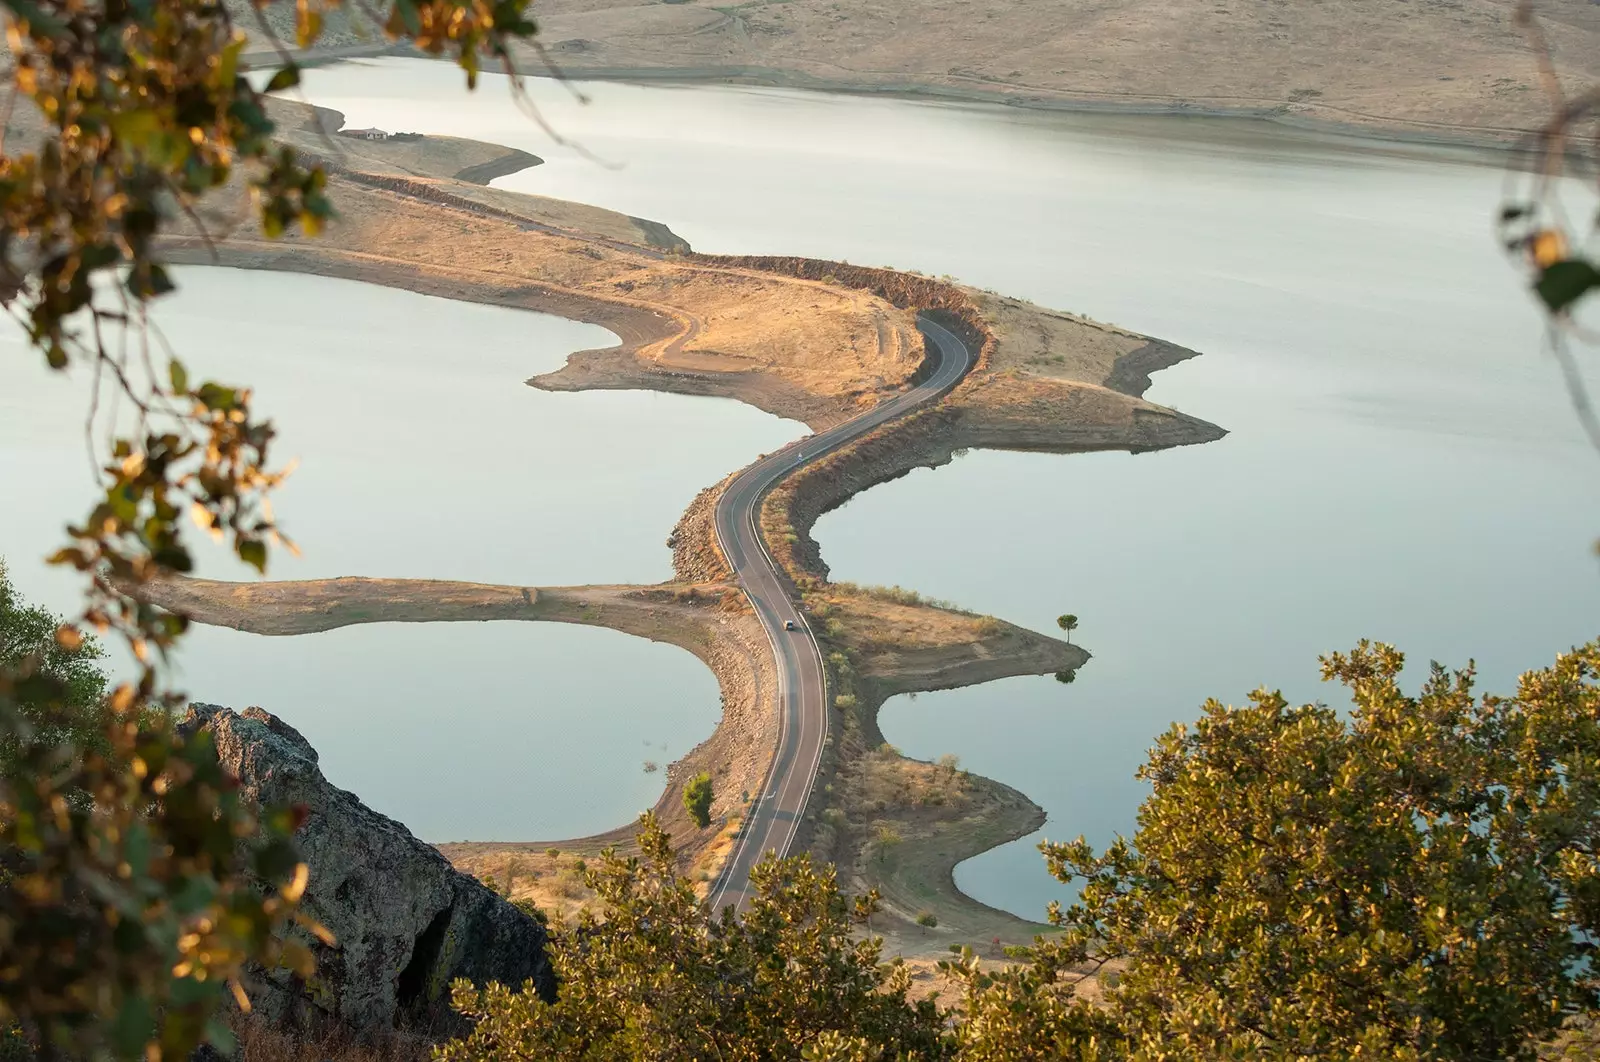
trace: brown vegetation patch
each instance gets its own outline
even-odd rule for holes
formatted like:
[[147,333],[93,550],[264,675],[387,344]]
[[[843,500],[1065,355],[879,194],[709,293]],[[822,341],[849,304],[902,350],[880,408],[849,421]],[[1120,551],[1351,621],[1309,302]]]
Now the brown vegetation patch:
[[567,846],[523,844],[512,846],[496,843],[460,842],[436,846],[456,868],[474,876],[494,891],[514,902],[531,904],[552,921],[572,922],[579,912],[592,906],[596,895],[585,883],[586,862],[597,857],[601,847],[592,844]]

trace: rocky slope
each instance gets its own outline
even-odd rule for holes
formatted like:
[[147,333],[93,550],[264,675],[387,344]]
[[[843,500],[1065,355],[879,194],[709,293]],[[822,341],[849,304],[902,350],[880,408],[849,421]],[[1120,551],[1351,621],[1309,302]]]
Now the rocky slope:
[[264,805],[303,804],[310,813],[296,840],[312,874],[303,905],[307,914],[332,931],[338,942],[332,949],[306,937],[318,960],[317,974],[306,982],[283,971],[256,970],[250,989],[254,1020],[316,1033],[335,1023],[359,1038],[377,1038],[399,1029],[442,1031],[453,1025],[447,1005],[449,984],[456,978],[519,985],[531,980],[551,999],[555,984],[545,952],[545,927],[471,877],[455,870],[436,850],[414,837],[404,825],[371,810],[354,795],[332,785],[321,772],[316,751],[293,727],[257,707],[238,712],[214,705],[194,704],[181,724],[185,729],[207,728],[214,738],[221,761],[238,778],[246,796]]

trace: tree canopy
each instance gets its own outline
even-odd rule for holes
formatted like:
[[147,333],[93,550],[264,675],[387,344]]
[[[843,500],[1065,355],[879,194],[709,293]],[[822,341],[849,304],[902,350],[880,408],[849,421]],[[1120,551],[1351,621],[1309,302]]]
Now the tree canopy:
[[1139,776],[1153,785],[1133,836],[1096,855],[1083,841],[1043,846],[1053,874],[1083,885],[1079,902],[1050,914],[1067,933],[1034,956],[1045,967],[1110,962],[1120,969],[1095,1024],[1118,1043],[1112,1055],[1143,1059],[1342,1057],[1488,1059],[1527,1058],[1568,1019],[1589,1015],[1598,1003],[1592,963],[1600,905],[1600,690],[1600,642],[1560,656],[1552,667],[1524,674],[1513,697],[1474,696],[1472,669],[1451,672],[1434,665],[1419,695],[1406,695],[1399,684],[1403,655],[1387,645],[1366,644],[1323,660],[1324,677],[1346,685],[1354,702],[1349,716],[1317,703],[1292,707],[1277,693],[1259,690],[1243,708],[1210,702],[1194,727],[1177,727],[1161,738]]
[[[323,170],[274,140],[264,94],[296,86],[300,71],[269,31],[281,61],[264,85],[252,85],[244,62],[247,41],[226,4],[202,0],[0,0],[8,17],[7,124],[14,106],[34,109],[46,131],[35,145],[8,144],[0,161],[0,299],[50,367],[92,369],[91,409],[132,405],[99,458],[99,496],[53,561],[82,571],[90,592],[79,624],[67,624],[0,594],[0,1024],[15,1022],[45,1050],[74,1056],[180,1058],[202,1040],[226,1047],[229,1033],[214,1017],[228,994],[247,1004],[238,976],[246,961],[311,973],[305,951],[280,940],[307,882],[291,842],[295,810],[252,808],[241,800],[204,733],[179,734],[163,711],[181,700],[164,686],[158,669],[186,623],[127,594],[131,584],[191,567],[185,521],[227,541],[240,559],[262,570],[280,536],[266,497],[284,478],[271,462],[272,425],[254,415],[248,388],[194,378],[146,326],[146,305],[175,287],[162,262],[160,236],[182,217],[202,228],[200,202],[230,181],[246,185],[264,233],[315,232],[332,214]],[[534,35],[525,0],[396,0],[377,21],[394,37],[457,60],[471,85],[485,60],[510,68],[509,43]],[[124,639],[140,666],[137,678],[108,691],[84,628]],[[328,4],[294,4],[295,45],[315,44]],[[266,31],[268,0],[247,7]]]
[[685,785],[682,796],[682,802],[692,821],[702,829],[710,825],[710,812],[714,797],[713,782],[709,773],[702,772],[689,780]]
[[[25,602],[12,583],[4,559],[0,557],[0,671],[17,675],[28,661],[34,681],[18,691],[15,708],[36,739],[104,753],[108,748],[105,731],[108,720],[105,703],[107,680],[99,665],[105,652],[92,637],[57,637],[66,620],[46,609]],[[17,776],[22,750],[15,732],[0,734],[0,778]]]
[[[1322,704],[1290,705],[1280,694],[1258,690],[1242,708],[1209,701],[1199,722],[1163,735],[1139,775],[1153,785],[1133,835],[1098,854],[1082,841],[1042,845],[1052,874],[1082,888],[1077,902],[1049,912],[1061,934],[1039,940],[1011,968],[985,971],[970,952],[946,966],[962,993],[945,1012],[907,998],[902,972],[878,964],[878,942],[849,938],[848,910],[829,873],[798,859],[763,864],[753,876],[755,898],[744,922],[713,917],[674,872],[665,836],[647,819],[640,860],[608,856],[592,879],[605,909],[556,936],[561,1001],[546,1004],[530,990],[456,988],[456,1006],[479,1022],[474,1034],[438,1053],[440,1060],[566,1058],[958,1059],[967,1062],[1032,1060],[1273,1060],[1370,1057],[1388,1060],[1529,1060],[1572,1024],[1587,1025],[1599,1001],[1592,963],[1599,906],[1600,642],[1560,656],[1552,667],[1524,674],[1513,697],[1475,696],[1472,672],[1433,668],[1418,695],[1401,690],[1402,655],[1391,647],[1365,643],[1324,660],[1324,677],[1344,684],[1354,703],[1348,715]],[[1078,991],[1087,978],[1108,972],[1094,1001]]]
[[207,733],[179,734],[166,714],[141,713],[128,685],[107,694],[97,648],[47,611],[22,601],[0,567],[0,983],[0,1027],[16,1024],[51,1057],[183,1057],[203,1039],[226,1048],[232,1037],[215,1016],[225,999],[245,999],[238,975],[246,960],[310,974],[310,954],[278,932],[294,915],[308,875],[289,840],[298,819],[296,810],[250,808],[220,764]]
[[577,924],[556,929],[550,954],[560,988],[557,1002],[543,1001],[532,986],[475,988],[465,980],[454,985],[453,1006],[477,1023],[470,1035],[435,1052],[440,1062],[582,1060],[724,1059],[728,1062],[776,1059],[932,1058],[943,1036],[937,1007],[908,1000],[909,978],[902,968],[881,964],[879,940],[857,938],[852,929],[872,909],[873,898],[850,902],[840,893],[830,867],[817,867],[804,857],[764,861],[751,872],[753,901],[742,917],[712,917],[690,883],[678,875],[669,839],[649,814],[643,817],[638,856],[625,858],[609,851],[586,874],[604,909],[583,914]]

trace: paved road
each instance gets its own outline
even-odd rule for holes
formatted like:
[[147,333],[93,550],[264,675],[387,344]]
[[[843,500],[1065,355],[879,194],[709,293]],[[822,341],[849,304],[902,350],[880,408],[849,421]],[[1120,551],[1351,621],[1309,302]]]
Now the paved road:
[[[762,498],[780,479],[877,427],[945,394],[967,373],[975,355],[957,335],[923,317],[917,323],[938,363],[929,379],[845,423],[797,441],[751,465],[731,483],[718,502],[714,520],[717,539],[771,640],[777,665],[780,732],[778,747],[761,793],[752,794],[752,810],[747,814],[742,833],[709,894],[714,911],[730,904],[741,910],[748,901],[748,872],[768,852],[787,855],[810,798],[831,720],[821,651],[804,615],[798,610],[758,532],[758,512]],[[797,629],[785,630],[786,621]]]

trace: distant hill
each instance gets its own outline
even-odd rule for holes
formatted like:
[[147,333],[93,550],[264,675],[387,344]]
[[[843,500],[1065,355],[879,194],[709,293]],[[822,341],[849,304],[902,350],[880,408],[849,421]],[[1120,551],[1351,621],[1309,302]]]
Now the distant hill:
[[[1331,120],[1499,136],[1540,123],[1546,107],[1526,40],[1512,22],[1515,0],[849,0],[762,0],[713,6],[714,0],[631,4],[617,0],[539,0],[541,41],[570,72],[750,78],[780,84],[935,91],[1165,108],[1187,103],[1208,109],[1293,112]],[[1586,0],[1540,0],[1539,7],[1561,74],[1573,86],[1600,82],[1600,4]],[[530,52],[526,68],[539,68]]]

